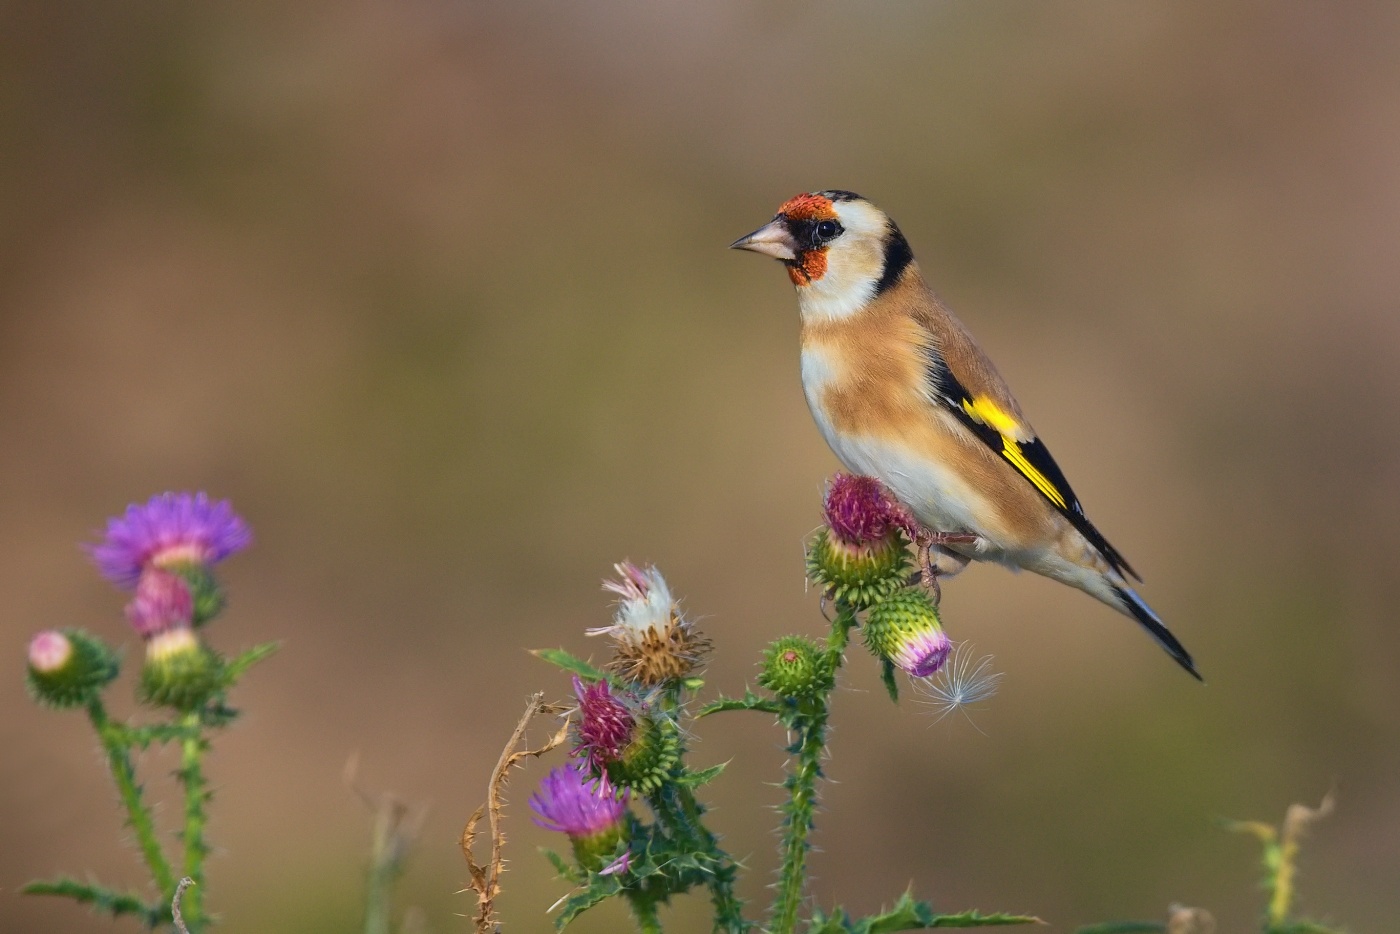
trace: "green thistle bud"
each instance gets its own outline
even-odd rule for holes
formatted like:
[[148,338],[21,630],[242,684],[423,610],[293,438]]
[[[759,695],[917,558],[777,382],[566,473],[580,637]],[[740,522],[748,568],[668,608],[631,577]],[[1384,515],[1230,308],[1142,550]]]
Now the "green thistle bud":
[[606,764],[606,775],[610,783],[619,789],[630,788],[643,795],[651,794],[669,780],[679,762],[680,750],[679,730],[675,722],[666,716],[652,713],[645,713],[637,718],[630,741],[622,750],[618,758]]
[[155,635],[147,643],[147,657],[141,675],[138,697],[144,703],[189,711],[200,707],[226,686],[223,660],[218,655],[201,643],[192,629],[181,627]]
[[27,680],[31,696],[40,703],[59,709],[81,706],[91,702],[104,687],[117,677],[119,670],[118,659],[114,652],[98,639],[80,630],[71,629],[62,631],[46,630],[36,635],[29,645]]
[[812,696],[830,687],[832,676],[821,648],[809,638],[799,635],[789,635],[774,641],[765,651],[762,671],[759,676],[760,684],[781,698],[798,698]]
[[863,629],[865,641],[873,654],[916,678],[928,677],[941,669],[951,650],[951,643],[942,629],[937,611],[930,597],[924,591],[913,588],[904,588],[881,601],[870,610]]

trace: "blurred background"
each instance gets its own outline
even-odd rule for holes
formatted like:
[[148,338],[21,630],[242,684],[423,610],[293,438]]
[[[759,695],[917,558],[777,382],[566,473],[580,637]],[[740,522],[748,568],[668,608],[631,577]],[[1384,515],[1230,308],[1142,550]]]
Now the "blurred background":
[[[48,3],[0,1],[0,631],[9,673],[0,679],[0,930],[92,932],[114,927],[67,903],[18,897],[23,881],[69,869],[121,885],[143,881],[85,722],[34,708],[23,692],[24,645],[39,627],[81,625],[140,650],[79,546],[128,503],[171,488],[228,496],[256,529],[257,547],[224,567],[233,605],[209,634],[226,651],[277,638],[285,645],[235,696],[249,716],[216,745],[209,899],[228,933],[356,931],[371,820],[340,774],[357,750],[364,784],[431,807],[402,893],[438,933],[468,929],[458,835],[530,691],[563,697],[567,680],[524,650],[547,645],[603,654],[582,632],[610,617],[599,582],[622,557],[657,563],[717,645],[709,686],[741,692],[766,640],[825,625],[803,579],[802,548],[834,461],[811,424],[797,379],[797,305],[778,265],[724,249],[798,191],[834,186],[862,192],[900,221],[927,275],[993,354],[1098,524],[1149,578],[1144,593],[1194,653],[1210,684],[1195,684],[1130,623],[1080,594],[1032,576],[976,567],[945,588],[949,631],[994,656],[1004,687],[970,722],[883,698],[874,664],[858,650],[838,702],[813,896],[869,912],[910,885],[941,908],[1032,911],[1063,933],[1086,921],[1163,915],[1170,901],[1210,907],[1226,932],[1251,930],[1262,907],[1255,842],[1219,830],[1220,816],[1268,820],[1337,786],[1340,806],[1304,849],[1299,909],[1362,931],[1392,930],[1400,900],[1400,573],[1400,8],[1393,4],[744,3]],[[732,763],[711,789],[716,825],[751,868],[743,894],[766,902],[783,738],[761,717],[732,714],[702,725],[693,761]],[[511,931],[547,930],[546,907],[565,891],[534,848],[559,843],[528,823],[525,797],[553,758],[516,775],[503,915]],[[668,930],[707,931],[702,898],[676,905]],[[172,759],[145,756],[152,793],[169,799]],[[615,930],[625,914],[610,904],[579,921],[579,932]]]

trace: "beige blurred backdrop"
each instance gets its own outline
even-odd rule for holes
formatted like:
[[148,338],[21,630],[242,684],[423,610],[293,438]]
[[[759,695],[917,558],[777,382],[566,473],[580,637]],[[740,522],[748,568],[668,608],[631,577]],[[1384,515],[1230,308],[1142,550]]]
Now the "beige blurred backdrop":
[[[1221,816],[1274,820],[1337,786],[1340,806],[1304,849],[1300,909],[1361,931],[1393,930],[1400,905],[1400,574],[1400,8],[1394,4],[856,3],[52,3],[0,1],[0,627],[8,673],[0,678],[0,930],[98,932],[114,926],[64,902],[20,898],[20,883],[63,870],[141,884],[96,747],[80,717],[35,709],[22,687],[25,642],[38,627],[84,625],[138,654],[120,606],[77,548],[127,503],[169,488],[231,497],[257,532],[256,548],[225,566],[232,607],[209,633],[227,651],[276,638],[284,648],[237,692],[248,717],[216,744],[209,898],[228,934],[357,931],[370,820],[340,777],[356,750],[364,783],[431,806],[402,894],[438,933],[468,929],[457,836],[529,691],[564,696],[567,681],[524,650],[553,645],[601,653],[582,631],[609,618],[599,581],[620,558],[657,562],[717,644],[709,687],[741,691],[767,639],[824,625],[802,577],[802,537],[817,524],[823,479],[837,466],[811,424],[797,381],[795,298],[777,265],[724,249],[797,191],[833,186],[860,191],[897,217],[930,279],[996,358],[1099,525],[1149,578],[1144,592],[1195,654],[1210,684],[1196,685],[1130,623],[1078,593],[1029,576],[976,567],[945,589],[948,628],[992,655],[1006,682],[972,723],[885,701],[870,659],[857,650],[837,706],[813,897],[869,911],[910,886],[942,908],[1033,911],[1063,932],[1089,920],[1162,916],[1171,901],[1211,907],[1229,932],[1252,930],[1261,905],[1256,845],[1215,825]],[[732,762],[712,791],[715,824],[751,869],[743,894],[762,903],[773,874],[781,735],[761,717],[730,713],[698,731],[695,763]],[[545,931],[558,894],[524,803],[544,763],[517,775],[504,912],[510,931]],[[173,828],[169,758],[142,759]],[[678,903],[669,930],[707,931],[699,899]],[[625,915],[610,905],[581,919],[579,932],[615,930]]]

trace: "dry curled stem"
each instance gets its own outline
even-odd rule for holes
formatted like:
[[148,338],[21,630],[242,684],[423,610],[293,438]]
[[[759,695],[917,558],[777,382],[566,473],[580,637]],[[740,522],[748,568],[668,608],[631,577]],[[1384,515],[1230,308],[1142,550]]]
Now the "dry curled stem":
[[[555,714],[563,712],[565,707],[541,702],[544,695],[540,692],[531,696],[523,713],[491,774],[486,801],[475,810],[467,821],[461,837],[460,844],[470,875],[468,886],[477,896],[478,908],[473,920],[477,934],[493,934],[501,928],[495,917],[494,903],[501,890],[499,879],[504,867],[503,852],[506,840],[501,823],[504,791],[510,769],[524,759],[539,756],[563,744],[567,737],[569,722],[567,717],[556,733],[540,747],[535,749],[519,749],[530,721],[539,714]],[[477,827],[483,816],[488,816],[491,841],[490,859],[485,865],[479,863],[473,853],[473,845],[478,832]]]
[[172,919],[175,927],[179,934],[190,934],[183,919],[181,911],[181,902],[187,888],[197,883],[190,877],[186,876],[180,879],[174,892],[171,903]]
[[1302,837],[1310,824],[1331,814],[1335,806],[1335,794],[1329,790],[1316,809],[1296,803],[1288,808],[1281,829],[1262,822],[1252,821],[1228,822],[1227,827],[1236,831],[1252,834],[1260,840],[1265,850],[1265,864],[1269,873],[1269,887],[1272,893],[1268,910],[1268,918],[1271,925],[1283,924],[1288,916],[1294,894],[1297,859]]

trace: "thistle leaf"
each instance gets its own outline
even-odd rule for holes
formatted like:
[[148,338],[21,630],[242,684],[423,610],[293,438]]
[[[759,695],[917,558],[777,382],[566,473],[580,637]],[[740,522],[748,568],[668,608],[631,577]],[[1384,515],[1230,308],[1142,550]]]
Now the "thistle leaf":
[[808,934],[890,934],[894,932],[940,928],[960,928],[1045,923],[1037,917],[999,913],[985,915],[975,909],[956,914],[937,914],[928,902],[914,900],[907,891],[889,911],[858,919],[850,919],[840,907],[829,918],[818,911],[814,914]]
[[882,681],[892,701],[897,704],[899,700],[899,691],[897,682],[895,676],[895,666],[887,659],[882,659],[882,666],[881,675]]
[[721,774],[729,763],[725,762],[700,771],[687,770],[675,779],[677,784],[693,788],[709,783]]
[[562,902],[560,914],[555,921],[556,930],[562,930],[583,912],[620,893],[622,889],[622,882],[615,876],[605,876],[591,874],[587,885],[584,889],[569,896]]
[[587,681],[592,682],[607,680],[607,674],[600,669],[562,649],[538,649],[531,650],[531,654],[574,674]]
[[751,690],[747,690],[742,698],[731,698],[723,697],[701,707],[696,715],[697,719],[702,718],[714,713],[733,710],[753,710],[777,714],[782,711],[782,706],[776,701],[755,695]]
[[99,885],[80,882],[67,876],[52,880],[30,882],[19,889],[23,894],[67,897],[91,906],[94,911],[110,915],[114,918],[129,915],[139,917],[149,928],[155,928],[169,919],[170,915],[168,906],[149,904],[135,894],[118,892]]

